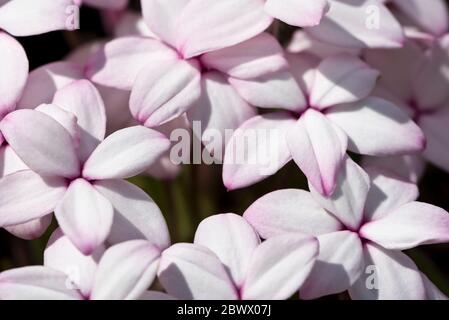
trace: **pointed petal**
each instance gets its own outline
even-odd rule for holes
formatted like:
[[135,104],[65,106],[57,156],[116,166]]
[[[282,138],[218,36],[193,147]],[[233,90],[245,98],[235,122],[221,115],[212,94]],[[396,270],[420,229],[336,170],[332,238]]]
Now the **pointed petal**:
[[113,217],[113,208],[109,201],[93,187],[90,183],[83,179],[77,179],[71,183],[64,197],[55,210],[55,215],[62,230],[82,253],[86,255],[90,254],[103,243],[109,234],[111,228]]
[[234,283],[239,287],[243,285],[251,257],[254,251],[258,246],[260,242],[259,237],[252,227],[240,216],[233,214],[223,214],[219,215],[215,215],[206,219],[201,222],[196,231],[194,243],[208,248],[216,254],[229,273]]
[[296,124],[292,126],[287,134],[287,141],[289,148],[294,160],[317,191],[324,195],[331,195],[336,187],[336,181],[341,164],[346,154],[347,140],[346,136],[338,127],[334,125],[321,113],[312,109],[308,109],[301,117]]
[[256,230],[262,238],[266,239],[287,233],[303,233],[317,236],[323,234],[334,232],[342,229],[341,223],[320,206],[312,197],[309,192],[297,189],[286,189],[272,192],[256,200],[245,212],[243,216]]
[[16,111],[7,115],[0,123],[0,128],[5,138],[13,149],[29,168],[40,174],[47,175],[56,175],[71,178],[78,176],[80,171],[80,163],[77,156],[75,148],[75,144],[69,132],[59,123],[48,115],[38,111],[24,109]]
[[286,142],[286,134],[288,129],[296,123],[291,114],[280,112],[261,115],[251,118],[242,124],[236,131],[231,138],[226,147],[223,168],[223,181],[228,190],[232,190],[242,188],[258,182],[275,173],[291,160],[291,154]]
[[108,238],[108,243],[115,244],[130,240],[144,239],[148,240],[154,245],[162,250],[166,248],[170,245],[170,238],[166,222],[157,204],[143,191],[136,186],[128,182],[121,180],[104,180],[94,182],[94,187],[110,201],[114,208],[114,218],[112,228]]
[[324,109],[338,104],[354,102],[367,97],[373,90],[376,84],[377,79],[380,75],[378,71],[372,68],[355,56],[347,54],[340,54],[326,59],[317,67],[313,88],[311,89],[310,100],[311,105],[320,109]]
[[67,276],[63,273],[43,266],[33,266],[9,270],[4,272],[0,273],[0,300],[63,300],[82,299],[80,293],[76,290],[71,289],[67,287],[69,280]]
[[341,231],[339,232],[329,233],[318,236],[320,251],[319,255],[310,275],[300,290],[300,297],[303,299],[313,299],[332,294],[340,293],[348,289],[359,277],[363,269],[363,248],[359,236],[355,233],[348,231]]
[[28,222],[35,219],[40,218],[52,212],[58,203],[63,197],[67,187],[65,179],[56,177],[43,177],[29,170],[24,170],[3,177],[0,181],[0,192],[2,195],[0,198],[0,226],[10,226]]
[[130,110],[136,120],[149,127],[154,127],[163,124],[180,116],[188,110],[198,99],[201,93],[201,88],[200,83],[201,75],[197,61],[173,60],[149,65],[140,72],[137,77],[131,94],[130,103]]
[[163,286],[169,294],[179,299],[188,300],[194,299],[199,300],[203,299],[208,300],[236,300],[238,297],[237,291],[222,263],[214,253],[205,247],[199,245],[184,243],[178,243],[163,252],[158,273],[159,279]]
[[83,176],[96,180],[111,179],[128,178],[136,175],[142,172],[158,159],[170,146],[169,140],[162,134],[154,130],[141,126],[134,126],[117,131],[106,138],[94,151],[85,163],[83,171]]
[[394,210],[384,217],[378,220],[367,223],[361,228],[360,233],[364,238],[371,240],[387,249],[402,250],[413,248],[420,245],[427,244],[444,243],[449,242],[449,213],[441,208],[426,203],[412,202],[403,205]]
[[[182,28],[178,28],[177,41],[177,47],[186,59],[208,52],[231,46],[240,43],[257,35],[266,29],[271,24],[272,19],[264,10],[264,2],[257,0],[231,0],[223,2],[203,0],[190,1],[183,11],[178,23]],[[207,16],[197,14],[205,10],[208,12]]]
[[351,298],[355,300],[418,300],[425,299],[426,294],[420,271],[412,260],[400,251],[396,251],[386,250],[373,244],[365,244],[365,269],[360,278],[349,291]]
[[0,74],[0,119],[8,113],[15,109],[16,104],[19,100],[26,83],[28,75],[28,60],[25,52],[21,45],[13,38],[3,32],[0,32],[0,69],[2,70]]
[[314,198],[319,203],[336,217],[349,229],[354,230],[358,230],[363,218],[364,207],[370,186],[369,176],[352,160],[347,156],[341,168],[336,184],[337,186],[335,191],[330,197],[326,197],[321,194],[309,183],[309,187]]
[[329,119],[340,127],[349,136],[349,150],[362,154],[378,156],[399,155],[419,152],[424,149],[426,141],[423,133],[419,127],[401,110],[393,104],[385,100],[374,97],[370,97],[358,103],[340,106],[329,109],[326,115]]
[[271,238],[263,242],[256,250],[251,258],[251,263],[249,267],[244,286],[241,290],[242,299],[261,300],[278,300],[287,299],[293,295],[302,285],[310,273],[318,255],[319,249],[319,244],[316,238],[297,234],[287,234]]

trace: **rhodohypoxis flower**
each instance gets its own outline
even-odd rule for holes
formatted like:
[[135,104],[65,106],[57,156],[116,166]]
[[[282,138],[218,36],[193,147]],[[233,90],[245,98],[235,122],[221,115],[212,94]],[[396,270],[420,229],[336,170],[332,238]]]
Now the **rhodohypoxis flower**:
[[413,261],[400,251],[412,248],[422,244],[449,242],[449,213],[437,207],[425,203],[415,202],[418,196],[417,187],[413,184],[399,180],[386,172],[372,168],[368,170],[369,176],[349,158],[345,162],[339,177],[337,189],[333,196],[328,198],[321,196],[310,183],[311,192],[293,189],[276,191],[261,198],[248,208],[244,216],[259,233],[261,237],[268,239],[293,232],[301,232],[316,236],[320,244],[320,252],[313,270],[300,291],[301,297],[309,299],[341,292],[348,289],[352,299],[421,299],[442,297],[441,293],[422,275]]
[[448,132],[449,110],[449,95],[447,89],[449,82],[447,70],[447,50],[439,44],[434,46],[431,51],[425,50],[414,42],[409,41],[404,48],[389,51],[379,50],[370,50],[365,53],[365,58],[368,63],[381,71],[382,77],[379,83],[380,87],[377,94],[390,97],[410,115],[423,131],[427,140],[427,146],[422,157],[418,156],[411,164],[404,167],[409,167],[416,177],[423,168],[423,156],[426,160],[449,172],[449,136]]
[[92,255],[86,256],[77,249],[60,231],[56,230],[51,236],[44,253],[44,266],[30,266],[10,270],[0,273],[0,300],[65,300],[69,299],[102,300],[161,299],[165,297],[163,293],[147,290],[155,279],[160,257],[161,249],[146,240],[135,240],[123,242],[107,249],[101,246],[94,251]]
[[[125,37],[106,44],[104,50],[93,58],[87,72],[93,81],[101,84],[128,90],[132,89],[130,104],[131,112],[140,123],[150,127],[157,126],[181,115],[188,110],[190,120],[201,120],[204,130],[195,133],[200,136],[208,128],[223,130],[236,128],[245,120],[254,115],[255,111],[238,94],[227,78],[249,79],[274,72],[287,66],[280,46],[274,38],[267,34],[260,34],[270,25],[272,18],[264,12],[263,2],[258,0],[235,0],[219,1],[197,0],[142,0],[143,15],[150,30],[159,39],[140,37]],[[222,147],[222,144],[209,146],[211,150]],[[208,12],[203,17],[197,14],[202,11]]]
[[[40,106],[37,110],[18,110],[7,115],[0,123],[0,127],[9,145],[30,169],[17,172],[6,176],[0,180],[0,190],[3,195],[0,201],[0,227],[11,226],[31,221],[42,217],[54,211],[60,226],[64,232],[83,253],[89,254],[109,236],[116,211],[127,217],[126,199],[135,200],[133,213],[138,212],[147,201],[142,191],[121,179],[128,178],[140,173],[146,169],[169,148],[170,143],[162,134],[142,126],[137,126],[119,130],[104,139],[106,123],[104,105],[98,92],[92,84],[86,80],[81,80],[63,88],[56,93],[53,104]],[[149,205],[153,209],[148,213],[157,216],[161,213],[150,199]]]
[[287,299],[298,290],[309,274],[314,264],[319,249],[316,238],[293,233],[272,238],[262,243],[259,237],[252,227],[240,216],[233,214],[222,214],[213,216],[204,220],[199,226],[196,232],[194,244],[181,243],[174,245],[163,252],[158,273],[160,281],[169,294],[179,299]]
[[[375,85],[379,72],[373,69],[356,57],[346,54],[341,54],[324,59],[321,63],[317,58],[307,55],[289,55],[289,61],[297,81],[290,81],[290,90],[284,93],[286,103],[283,107],[288,111],[267,113],[255,117],[245,122],[234,134],[226,148],[223,171],[223,180],[228,189],[245,187],[261,180],[277,171],[293,158],[313,186],[323,195],[331,195],[335,189],[339,170],[347,150],[368,155],[386,155],[411,153],[423,150],[425,143],[425,139],[422,132],[410,118],[396,106],[386,100],[369,96]],[[266,90],[275,79],[266,79],[266,81],[239,81],[240,93],[249,101],[257,105],[259,100],[268,100],[271,93]],[[250,143],[241,145],[245,138],[257,132],[265,132]],[[306,95],[302,95],[300,87]]]
[[36,0],[32,1],[26,0],[0,0],[0,28],[15,36],[26,36],[39,34],[57,30],[71,30],[79,25],[78,7],[75,5],[73,0]]

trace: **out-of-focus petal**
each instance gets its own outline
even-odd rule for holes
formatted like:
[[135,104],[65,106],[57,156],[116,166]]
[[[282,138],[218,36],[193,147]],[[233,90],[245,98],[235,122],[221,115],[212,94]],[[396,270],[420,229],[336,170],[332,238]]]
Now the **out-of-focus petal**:
[[2,195],[0,198],[0,226],[10,226],[25,223],[44,216],[51,213],[64,195],[67,187],[65,179],[56,177],[42,177],[30,170],[24,170],[3,177],[0,181],[0,191]]
[[308,0],[285,0],[281,1],[275,0],[268,0],[265,5],[265,10],[274,17],[294,26],[305,27],[309,27],[318,25],[322,18],[329,8],[327,0],[316,0],[312,1]]

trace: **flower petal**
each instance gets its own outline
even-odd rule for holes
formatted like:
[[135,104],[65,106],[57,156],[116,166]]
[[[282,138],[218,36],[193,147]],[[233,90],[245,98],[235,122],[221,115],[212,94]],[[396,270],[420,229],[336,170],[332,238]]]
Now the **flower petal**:
[[138,299],[149,287],[153,282],[156,276],[160,255],[160,251],[149,242],[145,240],[132,240],[110,247],[104,254],[99,263],[91,298],[95,300],[131,300]]
[[306,29],[311,35],[321,41],[333,44],[338,46],[362,48],[366,47],[373,48],[394,48],[401,47],[404,40],[404,35],[401,26],[387,7],[377,0],[328,0],[331,8],[318,26]]
[[139,73],[134,84],[130,100],[130,110],[136,120],[149,127],[154,127],[163,124],[180,116],[188,110],[198,99],[201,93],[200,80],[201,76],[198,63],[195,61],[174,60],[158,63],[150,64]]
[[223,214],[219,215],[215,215],[206,219],[201,222],[196,231],[194,243],[208,248],[216,254],[229,273],[235,284],[239,287],[243,284],[249,265],[250,260],[253,253],[260,243],[259,237],[252,227],[240,216],[233,214]]
[[337,231],[342,228],[341,223],[315,202],[309,192],[297,189],[286,189],[272,192],[256,200],[245,212],[243,216],[256,230],[262,238],[266,239],[287,233],[302,233],[316,236]]
[[374,244],[365,244],[365,269],[358,281],[349,290],[351,298],[355,300],[418,300],[425,299],[426,294],[420,271],[412,260],[400,251],[396,251],[386,250]]
[[89,183],[83,179],[77,179],[71,183],[64,197],[55,210],[55,215],[62,230],[70,239],[77,248],[85,255],[89,255],[104,242],[109,234],[111,228],[113,217],[113,208],[110,202]]
[[136,175],[142,172],[158,159],[170,146],[169,140],[162,134],[154,130],[141,126],[134,126],[117,131],[106,138],[94,151],[85,163],[83,171],[83,176],[96,180],[128,178]]
[[63,62],[55,62],[40,67],[30,72],[27,82],[20,100],[18,103],[18,108],[34,108],[42,104],[48,104],[52,102],[56,91],[77,80],[84,78],[83,71],[79,65],[71,62],[61,61]]
[[163,252],[158,273],[159,279],[167,293],[179,299],[188,300],[194,299],[199,300],[203,299],[208,300],[234,300],[238,299],[238,293],[223,265],[217,256],[212,251],[205,247],[199,245],[184,243],[179,243],[172,246]]
[[244,101],[221,73],[213,71],[202,75],[202,93],[199,100],[192,109],[190,109],[187,115],[192,124],[193,133],[200,138],[208,152],[217,159],[222,160],[223,154],[226,144],[226,130],[235,130],[244,122],[252,117],[256,115],[256,110],[249,105]]
[[305,236],[301,234],[286,234],[271,238],[263,242],[253,253],[244,285],[241,291],[242,299],[259,300],[278,300],[287,299],[300,288],[310,273],[318,255],[319,249],[319,245],[317,239],[313,237]]
[[426,159],[444,170],[449,171],[449,132],[447,124],[449,120],[449,111],[444,108],[433,114],[422,116],[419,121],[419,124],[426,136],[427,140],[427,144],[424,155]]
[[370,189],[365,206],[365,221],[377,220],[390,214],[394,210],[405,204],[416,200],[419,195],[418,187],[413,183],[407,182],[402,180],[393,174],[385,170],[373,167],[364,167],[370,177],[371,183]]
[[263,33],[253,38],[234,46],[225,48],[220,50],[207,53],[201,56],[201,62],[207,67],[228,74],[229,76],[241,79],[249,79],[262,76],[268,74],[287,68],[288,64],[283,54],[283,49],[276,39],[268,33]]
[[[177,47],[186,59],[194,57],[204,53],[224,48],[240,43],[253,37],[264,31],[271,24],[272,19],[264,10],[264,5],[263,1],[255,0],[235,0],[221,1],[195,0],[189,2],[184,9],[178,22],[178,26],[177,43]],[[203,12],[206,10],[208,14],[206,16],[197,14]]]
[[274,17],[294,26],[305,27],[317,26],[321,21],[322,18],[329,8],[327,0],[316,0],[312,1],[308,0],[285,0],[281,1],[273,0],[267,0],[265,7],[265,10]]
[[359,228],[363,218],[364,207],[370,186],[369,176],[352,160],[347,156],[341,168],[339,175],[336,182],[336,190],[330,197],[326,197],[319,193],[309,182],[309,187],[314,198],[324,208],[330,212],[342,222],[347,228],[355,231]]
[[128,182],[121,180],[104,180],[94,182],[94,187],[109,200],[114,208],[114,218],[111,231],[108,238],[108,243],[115,244],[130,240],[144,239],[148,240],[157,247],[162,250],[166,248],[170,245],[170,237],[166,223],[162,214],[156,203],[143,191],[136,186]]
[[158,40],[140,37],[122,37],[106,43],[104,47],[91,57],[86,67],[85,71],[86,77],[97,83],[107,86],[125,90],[131,90],[139,72],[150,63],[157,65],[167,60],[172,60],[177,58],[176,52],[170,49]]
[[291,127],[287,135],[287,141],[289,148],[294,160],[317,191],[324,195],[331,195],[336,187],[336,181],[341,164],[346,154],[347,143],[347,139],[344,133],[338,127],[334,125],[321,113],[312,109],[308,109],[301,117],[295,125]]
[[311,105],[320,109],[324,109],[338,104],[354,102],[367,97],[373,90],[376,84],[377,79],[380,74],[377,70],[371,68],[357,57],[349,54],[340,54],[326,59],[317,67],[313,88],[311,89],[310,100]]
[[339,231],[318,236],[320,251],[319,255],[310,275],[300,290],[300,297],[303,299],[313,299],[332,294],[340,293],[348,289],[359,277],[363,269],[363,248],[359,236],[355,233],[348,231]]
[[76,290],[71,289],[66,285],[70,283],[68,278],[64,273],[42,266],[33,266],[13,269],[0,273],[0,300],[63,300],[82,299],[81,294]]
[[44,252],[44,266],[60,271],[66,274],[70,280],[73,290],[78,289],[82,293],[84,297],[89,297],[92,289],[98,262],[104,252],[104,248],[101,245],[92,255],[86,256],[77,249],[69,239],[69,238],[63,235],[62,231],[58,228],[51,236]]
[[382,218],[368,223],[361,228],[360,233],[363,237],[376,243],[388,249],[401,250],[409,249],[424,244],[444,243],[449,242],[449,213],[441,208],[426,203],[412,202],[403,205]]
[[35,35],[57,30],[73,30],[79,23],[79,9],[74,4],[73,0],[42,0],[36,1],[32,4],[27,0],[16,0],[9,1],[1,6],[0,15],[0,29],[3,29],[15,36],[26,36]]
[[76,146],[69,132],[59,123],[49,116],[39,111],[23,109],[8,114],[0,123],[0,128],[5,138],[13,149],[29,168],[38,173],[44,175],[56,175],[70,178],[77,177],[80,172],[80,163],[76,153]]
[[232,190],[242,188],[254,184],[275,173],[291,160],[291,154],[286,142],[286,134],[288,129],[296,123],[290,114],[281,112],[270,113],[254,117],[243,123],[234,133],[226,147],[223,168],[223,181],[228,190]]
[[28,222],[35,219],[40,218],[52,212],[58,203],[63,197],[67,187],[65,179],[56,177],[43,177],[30,170],[24,170],[3,177],[0,181],[0,192],[2,195],[0,198],[0,226],[11,226]]
[[15,109],[16,104],[19,100],[26,83],[28,75],[28,60],[25,52],[21,45],[13,38],[3,32],[0,32],[0,70],[2,70],[0,74],[0,119],[8,113]]
[[399,155],[419,152],[424,149],[426,141],[423,133],[419,127],[401,110],[393,104],[385,100],[374,97],[370,97],[358,103],[340,106],[329,109],[326,115],[329,119],[340,127],[349,136],[349,141],[348,150],[362,154],[377,156]]
[[74,114],[77,118],[77,122],[80,129],[80,146],[79,150],[81,161],[85,161],[90,154],[104,138],[106,129],[106,117],[104,104],[101,96],[93,84],[86,80],[79,80],[65,87],[57,92],[54,98],[53,103],[65,110]]
[[49,214],[37,219],[36,219],[20,224],[9,226],[5,228],[8,232],[22,239],[27,240],[31,240],[39,238],[43,235],[51,223],[53,215]]

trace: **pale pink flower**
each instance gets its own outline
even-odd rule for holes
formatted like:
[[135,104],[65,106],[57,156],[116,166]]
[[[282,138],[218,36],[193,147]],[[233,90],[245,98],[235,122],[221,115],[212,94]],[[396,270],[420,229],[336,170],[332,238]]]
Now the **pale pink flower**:
[[[272,18],[265,13],[262,0],[237,0],[219,1],[197,0],[174,0],[170,1],[154,0],[144,0],[142,3],[143,15],[149,28],[157,39],[141,37],[125,37],[108,43],[102,52],[93,57],[87,72],[93,81],[108,86],[131,90],[130,108],[135,119],[146,126],[154,127],[169,121],[189,111],[188,115],[190,120],[200,120],[203,125],[203,132],[195,132],[199,137],[210,127],[221,131],[238,127],[242,122],[255,115],[255,110],[244,101],[229,82],[228,78],[248,79],[271,73],[286,67],[282,49],[274,38],[262,32],[270,25]],[[211,150],[222,148],[222,144],[208,145]],[[208,12],[201,16],[199,12]]]
[[264,238],[268,239],[293,232],[300,232],[316,236],[320,244],[320,254],[310,276],[300,291],[301,298],[311,299],[348,290],[353,299],[420,299],[445,298],[421,273],[413,261],[400,251],[409,249],[423,244],[444,243],[449,241],[449,213],[442,209],[425,203],[415,202],[418,196],[418,189],[414,184],[400,180],[386,172],[373,168],[368,170],[369,176],[349,158],[345,161],[338,179],[337,189],[333,196],[328,198],[321,196],[310,183],[311,192],[292,189],[275,191],[261,198],[248,208],[244,216],[259,233]]
[[74,0],[0,0],[0,28],[15,36],[27,36],[39,34],[57,30],[69,30],[78,25],[79,21],[78,9],[74,4]]
[[366,62],[381,71],[382,75],[376,95],[387,97],[409,114],[422,129],[427,139],[427,146],[423,154],[413,161],[415,165],[410,168],[412,172],[419,173],[425,159],[444,170],[449,171],[449,132],[447,123],[449,122],[449,93],[447,89],[449,82],[449,78],[446,70],[448,61],[447,47],[443,46],[444,42],[436,44],[430,51],[424,49],[413,41],[409,41],[403,49],[389,50],[369,50],[364,54]]
[[86,80],[80,80],[59,90],[56,94],[52,104],[39,106],[36,110],[18,110],[7,115],[0,123],[0,128],[10,146],[30,169],[7,175],[0,180],[0,189],[3,196],[0,201],[0,226],[6,227],[24,223],[40,218],[54,211],[61,228],[65,233],[83,253],[89,254],[110,235],[114,217],[136,213],[126,207],[126,201],[131,198],[136,201],[135,211],[140,212],[145,205],[149,207],[148,213],[157,217],[161,215],[159,210],[143,191],[129,183],[122,180],[140,173],[146,169],[169,148],[170,142],[162,134],[142,126],[130,127],[116,132],[105,138],[106,120],[104,106],[99,94],[93,85]]
[[265,10],[271,15],[291,25],[302,27],[309,27],[318,25],[323,17],[329,9],[329,0],[286,0],[282,1],[274,0],[267,0],[265,6]]
[[[375,86],[379,72],[373,69],[356,57],[346,54],[341,54],[327,58],[320,62],[318,58],[308,55],[289,55],[290,65],[296,80],[282,78],[255,81],[233,80],[238,83],[239,93],[254,105],[262,105],[264,100],[269,103],[265,107],[273,107],[270,102],[277,94],[285,100],[282,108],[287,111],[266,113],[248,120],[236,131],[226,148],[223,171],[223,180],[228,189],[235,189],[245,187],[257,182],[276,172],[293,158],[313,186],[323,195],[331,195],[335,188],[339,170],[347,150],[361,154],[382,156],[412,153],[422,151],[425,145],[424,135],[417,125],[402,111],[391,102],[370,95]],[[261,130],[267,133],[254,143],[250,143],[243,151],[239,147],[243,138]],[[270,88],[276,87],[276,82],[284,82],[282,86],[288,90],[273,92]],[[245,153],[244,161],[237,161],[241,152]],[[269,132],[277,133],[273,138]]]
[[60,230],[56,230],[51,236],[44,253],[44,266],[30,266],[10,270],[0,273],[0,300],[7,300],[100,300],[162,299],[168,296],[160,292],[146,291],[155,279],[160,257],[161,249],[153,245],[149,240],[135,240],[123,242],[107,249],[101,246],[88,256],[79,251]]
[[240,216],[233,214],[221,214],[207,218],[199,225],[195,235],[194,244],[183,243],[175,244],[163,252],[158,273],[159,279],[168,293],[173,296],[180,299],[234,300],[241,299],[287,299],[297,291],[312,270],[319,248],[315,238],[298,233],[287,234],[272,238],[260,244],[260,238],[251,226]]

